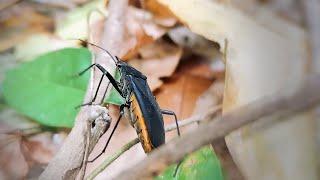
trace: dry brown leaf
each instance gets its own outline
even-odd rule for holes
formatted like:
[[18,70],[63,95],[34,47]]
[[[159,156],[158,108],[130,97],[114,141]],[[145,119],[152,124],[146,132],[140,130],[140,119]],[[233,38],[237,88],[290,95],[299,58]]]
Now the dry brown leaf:
[[122,57],[122,58],[126,60],[131,58],[136,55],[138,49],[144,45],[150,43],[151,43],[162,36],[166,33],[167,29],[160,26],[155,23],[152,14],[144,10],[138,9],[133,7],[129,7],[127,12],[126,29],[127,35],[126,40],[127,38],[126,43],[122,44],[125,46],[123,48],[127,50],[126,56]]
[[[192,72],[197,69],[201,66],[202,71],[210,73],[211,70],[208,64],[206,66],[202,66],[203,63],[208,63],[204,59],[193,57],[180,62],[181,64],[176,71],[170,78],[166,79],[164,85],[159,88],[155,93],[157,98],[157,101],[162,109],[169,109],[173,111],[178,115],[178,119],[183,119],[189,117],[192,113],[195,107],[195,104],[199,96],[205,91],[206,91],[213,81],[213,79],[207,77],[206,73],[202,73],[196,74]],[[173,122],[173,118],[165,116],[165,123]],[[192,62],[201,62],[199,63],[190,63]]]
[[[166,33],[168,29],[157,24],[155,20],[153,15],[149,12],[144,10],[132,7],[127,8],[125,26],[125,39],[122,44],[120,44],[118,48],[120,48],[122,53],[120,54],[125,54],[121,58],[125,60],[131,59],[137,55],[139,48],[145,45],[153,42],[161,37]],[[101,20],[91,24],[90,27],[90,34],[89,40],[95,44],[99,44],[103,30],[105,20]]]
[[150,44],[139,49],[140,56],[144,59],[135,59],[130,61],[130,64],[139,70],[148,77],[148,82],[152,91],[160,87],[162,83],[159,78],[164,77],[168,77],[172,75],[176,68],[182,55],[182,50],[181,48],[163,41],[157,41],[156,43]]
[[25,178],[29,170],[28,165],[25,160],[20,150],[20,143],[19,138],[15,137],[14,139],[10,139],[14,137],[7,137],[9,136],[4,137],[4,135],[0,135],[1,136],[1,141],[4,142],[12,141],[11,143],[7,144],[5,144],[1,143],[0,156],[0,179],[21,179]]
[[161,41],[156,41],[158,42],[143,47],[139,49],[139,52],[141,56],[144,60],[140,65],[140,67],[141,71],[145,73],[146,75],[150,75],[162,77],[168,77],[172,75],[176,68],[182,55],[182,50],[180,47]]
[[16,44],[24,39],[29,35],[39,32],[44,32],[49,30],[52,29],[53,23],[52,19],[48,17],[38,13],[31,9],[27,8],[21,8],[21,10],[19,11],[15,11],[14,14],[7,18],[1,20],[0,25],[1,32],[0,37],[0,51],[3,51],[8,49],[12,47]]
[[183,26],[179,26],[172,29],[168,32],[169,37],[177,44],[182,47],[186,48],[186,55],[196,54],[199,55],[212,59],[216,57],[220,54],[219,52],[219,48],[220,48],[218,44],[208,40],[204,38],[204,37],[192,32],[188,28]]
[[[36,166],[43,166],[51,160],[52,155],[56,152],[63,142],[63,140],[56,141],[57,137],[63,137],[64,132],[59,133],[54,135],[54,139],[51,132],[36,134],[42,129],[34,128],[39,126],[36,123],[29,121],[22,116],[18,114],[14,111],[8,108],[3,107],[0,112],[0,179],[22,179],[26,178],[26,176],[30,177],[30,169],[34,175],[37,169]],[[33,178],[36,176],[32,176]]]
[[[35,174],[35,170],[39,170],[39,167],[46,165],[50,161],[54,154],[62,144],[62,141],[56,144],[53,141],[51,133],[44,133],[36,135],[32,137],[24,137],[23,133],[16,133],[8,135],[1,134],[0,157],[0,164],[1,168],[0,175],[0,180],[2,176],[7,178],[3,179],[19,179],[25,178],[27,174],[30,174],[29,170],[33,170],[31,174]],[[35,176],[32,177],[35,178]]]
[[155,22],[160,25],[166,27],[172,27],[177,23],[177,19],[174,15],[174,14],[169,11],[166,7],[159,3],[155,0],[140,0],[142,7],[143,8],[153,13]]
[[153,13],[157,16],[164,18],[170,18],[175,17],[173,13],[167,8],[166,7],[155,0],[141,0],[142,4],[142,7],[146,9],[147,9]]
[[41,134],[43,135],[37,135],[41,137],[40,139],[39,137],[35,140],[33,140],[25,138],[22,139],[21,146],[22,154],[24,155],[25,159],[29,165],[30,166],[31,166],[35,164],[47,164],[52,158],[56,149],[52,144],[52,141],[49,133],[46,134],[48,135]]

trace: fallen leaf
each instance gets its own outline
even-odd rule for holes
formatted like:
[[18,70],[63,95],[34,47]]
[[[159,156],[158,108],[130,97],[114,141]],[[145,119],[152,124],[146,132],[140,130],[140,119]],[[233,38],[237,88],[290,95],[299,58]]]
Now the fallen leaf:
[[[64,39],[86,39],[88,35],[89,30],[88,28],[88,16],[90,16],[90,21],[89,23],[94,23],[106,17],[108,12],[106,11],[105,4],[104,0],[96,0],[89,3],[88,3],[69,12],[63,17],[58,16],[56,19],[57,20],[55,34],[61,38]],[[91,17],[90,13],[96,10],[95,14],[100,14]]]
[[[18,179],[24,178],[28,175],[30,179],[30,173],[34,173],[33,178],[37,178],[38,176],[35,176],[35,170],[38,169],[38,174],[39,176],[39,166],[43,171],[42,167],[48,164],[62,143],[58,144],[53,143],[53,140],[50,132],[47,133],[35,135],[31,137],[24,137],[24,133],[20,134],[1,135],[0,160],[0,167],[1,165],[0,175],[1,179]],[[29,172],[31,170],[34,172]]]
[[127,40],[124,48],[127,49],[126,54],[123,58],[125,60],[129,59],[133,57],[137,54],[138,49],[144,45],[151,43],[158,39],[166,33],[167,29],[156,24],[152,15],[147,11],[132,7],[129,7],[127,13],[126,28],[127,36],[126,38]]
[[203,180],[207,179],[220,180],[224,180],[223,173],[219,160],[216,155],[211,146],[206,146],[196,151],[185,157],[178,169],[175,177],[173,177],[176,167],[176,165],[172,165],[167,168],[162,174],[155,178],[156,180],[160,180],[162,179],[166,180],[185,179],[198,179]]
[[[34,165],[35,164],[48,164],[52,158],[54,153],[54,151],[49,148],[51,145],[48,143],[45,144],[39,140],[39,138],[36,140],[31,140],[27,138],[22,138],[21,143],[21,147],[20,147],[25,159],[29,166],[30,167]],[[41,135],[42,137],[42,141],[48,141],[49,138],[50,140],[50,135],[46,137],[46,136]]]
[[168,43],[163,41],[156,41],[155,43],[147,45],[139,49],[139,53],[143,59],[135,59],[128,61],[132,66],[136,68],[148,77],[148,82],[152,91],[160,87],[162,83],[160,78],[165,77],[169,77],[172,75],[176,68],[182,55],[182,49],[179,47]]
[[204,38],[204,37],[192,32],[188,28],[183,26],[179,26],[172,29],[168,32],[169,37],[177,44],[182,47],[186,48],[186,53],[190,54],[194,54],[201,55],[207,58],[211,59],[217,56],[220,54],[219,49],[220,48],[218,44],[214,42]]
[[21,8],[20,11],[15,11],[12,15],[7,18],[1,20],[0,25],[1,32],[0,37],[0,51],[3,51],[13,47],[14,46],[29,36],[29,35],[41,32],[48,32],[51,28],[52,30],[53,22],[51,18],[38,13],[35,11],[29,8]]
[[[48,133],[39,134],[29,137],[24,137],[31,133],[36,132],[41,129],[30,129],[30,128],[39,126],[38,125],[18,114],[14,111],[4,106],[0,111],[0,168],[0,179],[24,179],[35,164],[32,165],[27,162],[31,154],[37,161],[37,163],[41,163],[42,166],[49,162],[52,156],[58,149],[62,145],[62,140],[58,143],[53,141],[51,133],[47,132]],[[24,152],[23,146],[24,142],[31,142],[33,148],[29,152]],[[51,151],[51,156],[46,155],[42,152]],[[39,147],[43,148],[40,152],[38,148]]]
[[[126,13],[125,27],[124,25],[125,30],[124,41],[117,48],[121,48],[121,54],[125,54],[121,56],[121,60],[127,60],[132,58],[136,56],[140,47],[153,42],[163,36],[167,32],[167,28],[165,28],[155,23],[153,15],[147,11],[129,6]],[[89,35],[88,39],[92,42],[96,44],[100,44],[101,38],[103,34],[104,29],[103,31],[105,20],[101,20],[93,21],[90,26]]]
[[174,14],[170,12],[167,8],[155,0],[140,0],[142,8],[147,10],[151,12],[154,16],[154,21],[159,25],[166,27],[172,27],[177,23],[177,19],[174,15]]
[[[20,143],[19,138],[16,138],[12,140],[9,139],[9,141],[13,141],[8,144],[1,145],[0,154],[0,179],[21,179],[25,178],[29,170],[28,165],[25,160],[20,150]],[[9,136],[5,137],[2,133],[1,138],[2,143],[4,139],[8,140]]]
[[[73,76],[90,65],[91,53],[86,49],[67,48],[57,51],[48,53],[42,56],[38,57],[33,61],[21,64],[20,66],[7,72],[5,81],[3,83],[3,94],[7,104],[14,108],[21,113],[46,126],[61,127],[73,127],[75,116],[79,110],[75,109],[77,105],[81,104],[85,91],[89,77],[89,72],[77,77]],[[19,88],[23,83],[23,89]]]
[[162,77],[168,77],[172,75],[176,68],[179,62],[182,55],[182,49],[179,47],[168,43],[163,41],[158,41],[154,43],[143,47],[138,50],[140,54],[143,59],[143,61],[140,65],[140,67],[141,71],[145,73],[146,75],[150,75]]
[[[306,69],[308,62],[306,34],[303,29],[285,21],[273,13],[261,8],[256,12],[255,16],[250,16],[242,11],[229,5],[228,1],[190,0],[157,0],[166,6],[185,24],[193,31],[211,40],[219,43],[226,57],[226,83],[223,104],[223,112],[227,112],[237,107],[247,104],[260,98],[278,93],[280,89],[284,93],[290,94],[300,85],[307,74]],[[253,179],[318,179],[316,165],[317,154],[314,150],[315,144],[314,134],[316,134],[313,115],[307,112],[293,117],[288,117],[271,125],[260,121],[244,127],[232,133],[226,137],[228,148],[244,176]],[[269,118],[280,118],[270,116]],[[295,167],[299,163],[299,168]]]
[[143,8],[147,9],[153,13],[157,16],[161,17],[162,18],[171,18],[176,16],[167,8],[156,0],[141,0],[142,6]]
[[[181,120],[191,116],[194,110],[196,102],[199,96],[205,92],[209,88],[213,81],[213,78],[208,78],[204,72],[211,72],[210,66],[207,65],[202,67],[203,73],[198,74],[194,74],[191,72],[204,64],[209,62],[198,57],[190,57],[190,58],[183,60],[178,67],[175,73],[170,77],[165,79],[163,84],[160,88],[155,91],[157,101],[162,109],[166,109],[174,111],[176,113],[178,120]],[[164,115],[165,124],[169,124],[174,122],[174,117]],[[176,137],[177,135],[175,131],[166,134],[168,140],[173,137]],[[188,127],[182,128],[182,132],[188,128]],[[193,62],[201,62],[199,63],[191,63]]]
[[61,49],[68,47],[79,47],[79,44],[75,41],[67,40],[63,40],[56,37],[48,33],[40,33],[32,35],[31,35],[15,46],[14,53],[15,57],[20,60],[31,60],[36,57],[42,54]]

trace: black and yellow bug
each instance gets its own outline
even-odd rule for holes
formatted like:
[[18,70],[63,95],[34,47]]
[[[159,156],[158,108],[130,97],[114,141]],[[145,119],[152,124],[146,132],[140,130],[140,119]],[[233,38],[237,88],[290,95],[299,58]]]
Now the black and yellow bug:
[[117,57],[112,56],[108,51],[94,44],[81,40],[83,42],[99,48],[105,51],[112,58],[116,65],[117,69],[121,75],[118,83],[109,72],[99,64],[93,64],[78,74],[80,75],[93,67],[98,68],[103,73],[98,86],[94,97],[92,101],[83,105],[89,105],[93,103],[96,97],[103,78],[105,75],[109,80],[109,81],[113,86],[125,100],[124,104],[120,105],[120,115],[114,127],[102,152],[92,160],[88,162],[92,162],[102,155],[105,151],[110,141],[113,134],[126,110],[127,110],[129,119],[131,124],[135,129],[142,146],[145,152],[148,153],[154,149],[165,143],[165,131],[164,127],[163,114],[174,116],[178,134],[180,137],[180,131],[178,126],[177,117],[173,111],[165,110],[161,110],[147,82],[147,77],[139,71]]

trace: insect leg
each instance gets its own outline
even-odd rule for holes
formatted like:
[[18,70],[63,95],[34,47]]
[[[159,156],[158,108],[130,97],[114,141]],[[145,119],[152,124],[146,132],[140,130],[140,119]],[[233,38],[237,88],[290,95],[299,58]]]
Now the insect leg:
[[163,110],[162,108],[161,113],[166,115],[170,115],[174,116],[176,125],[177,127],[177,133],[179,137],[180,135],[180,131],[177,118],[176,114],[172,111],[168,110]]
[[[177,131],[179,137],[180,135],[180,131],[177,118],[176,114],[172,111],[168,110],[161,110],[162,115],[163,114],[170,115],[174,116],[176,125],[177,127]],[[183,160],[180,160],[177,165],[174,172],[173,177],[175,177],[181,164]]]
[[110,82],[119,93],[123,98],[123,96],[122,91],[120,89],[118,85],[118,83],[108,71],[99,64],[93,63],[95,64],[90,65],[90,66],[79,73],[79,75],[81,75],[87,71],[91,68],[95,66],[96,67],[108,78]]
[[183,161],[184,160],[180,160],[177,165],[174,172],[173,177],[175,177],[181,164]]
[[105,94],[108,88],[110,83],[114,86],[114,87],[119,93],[123,98],[122,92],[119,87],[118,84],[118,83],[108,71],[104,69],[101,65],[97,64],[93,64],[91,65],[79,73],[77,74],[80,76],[82,75],[91,68],[95,66],[100,70],[103,74],[100,80],[97,88],[95,94],[94,98],[89,102],[78,106],[75,108],[78,108],[82,106],[90,105],[94,102],[96,98],[101,84],[103,79],[103,76],[106,76],[109,80],[109,84],[108,82],[107,89],[105,91],[104,96],[105,98]]
[[103,98],[101,100],[100,104],[103,104],[103,102],[105,98],[107,91],[109,88],[110,82],[108,82],[108,84],[106,88],[104,93],[103,94]]
[[123,115],[123,111],[124,105],[121,105],[120,108],[120,114],[116,123],[110,135],[104,148],[100,154],[99,154],[93,159],[87,162],[89,162],[89,163],[93,162],[102,155],[105,151],[115,131],[116,130],[119,123]]
[[[89,102],[81,105],[76,108],[83,106],[90,105],[92,105],[92,104],[95,100],[97,96],[98,92],[100,88],[100,86],[102,82],[104,75],[102,75],[99,82],[98,86],[96,90],[94,98]],[[108,85],[109,87],[109,84]]]

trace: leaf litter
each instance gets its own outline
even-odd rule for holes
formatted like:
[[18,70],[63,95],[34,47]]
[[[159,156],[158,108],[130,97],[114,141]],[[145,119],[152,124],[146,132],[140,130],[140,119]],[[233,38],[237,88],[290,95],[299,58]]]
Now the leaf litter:
[[[198,100],[199,96],[208,90],[207,94],[211,94],[210,87],[224,86],[219,82],[223,81],[224,67],[216,69],[212,68],[214,63],[219,60],[215,59],[219,54],[216,44],[200,36],[193,33],[179,23],[174,14],[154,0],[141,1],[141,7],[129,7],[126,17],[125,34],[125,42],[117,47],[126,53],[121,57],[148,76],[148,82],[152,90],[155,94],[161,108],[170,109],[176,112],[179,119],[183,119],[188,117],[195,113],[205,112],[207,106],[218,104],[221,100],[221,96],[220,92],[214,93],[214,97],[206,96],[202,100]],[[42,139],[20,138],[20,146],[15,148],[20,150],[15,156],[21,158],[16,162],[23,162],[25,170],[20,172],[26,172],[20,177],[33,176],[38,173],[40,163],[41,168],[49,162],[55,152],[54,148],[48,148],[52,142],[52,133],[50,138],[46,136]],[[85,32],[86,25],[82,23],[86,22],[86,17],[82,15],[77,20],[81,21],[82,25],[72,24],[74,21],[59,26],[62,30],[53,34],[47,33],[48,37],[42,42],[38,39],[27,41],[16,46],[16,52],[23,52],[17,57],[26,57],[30,54],[38,54],[39,49],[20,51],[38,41],[37,46],[54,43],[54,41],[63,42],[63,33],[57,33],[66,31],[66,35],[70,35],[70,29],[76,29]],[[125,120],[120,123],[120,127],[115,134],[114,140],[108,149],[106,155],[110,154],[116,150],[135,136],[135,132]],[[110,169],[116,173],[123,169],[123,164],[134,155],[141,159],[145,155],[140,147],[136,146],[127,155],[125,154],[111,166],[116,168],[109,168],[99,176],[101,178],[106,177],[110,177]],[[85,33],[81,34],[81,38],[88,38],[96,42],[101,38],[105,19],[98,18],[94,18],[90,26],[91,32],[100,31],[102,32],[90,34],[90,38]],[[92,154],[97,154],[105,142],[107,132],[102,138]],[[102,158],[89,165],[88,172],[103,159]],[[173,121],[172,117],[165,117],[165,125]],[[168,137],[167,141],[177,136],[173,131]],[[112,108],[114,113],[113,120],[117,115],[119,110]],[[50,47],[54,49],[65,47],[63,43],[61,47]],[[214,98],[213,102],[208,100]],[[188,129],[183,129],[184,133]],[[103,15],[107,16],[107,12]],[[13,47],[16,43],[10,46]],[[99,26],[100,28],[94,29]]]
[[[11,109],[4,107],[0,112],[0,143],[0,179],[24,179],[28,177],[31,178],[37,177],[43,170],[46,165],[57,151],[64,140],[57,141],[54,137],[60,136],[63,140],[66,136],[66,131],[56,132],[44,131],[35,123],[18,114]],[[35,172],[35,168],[38,170]]]

